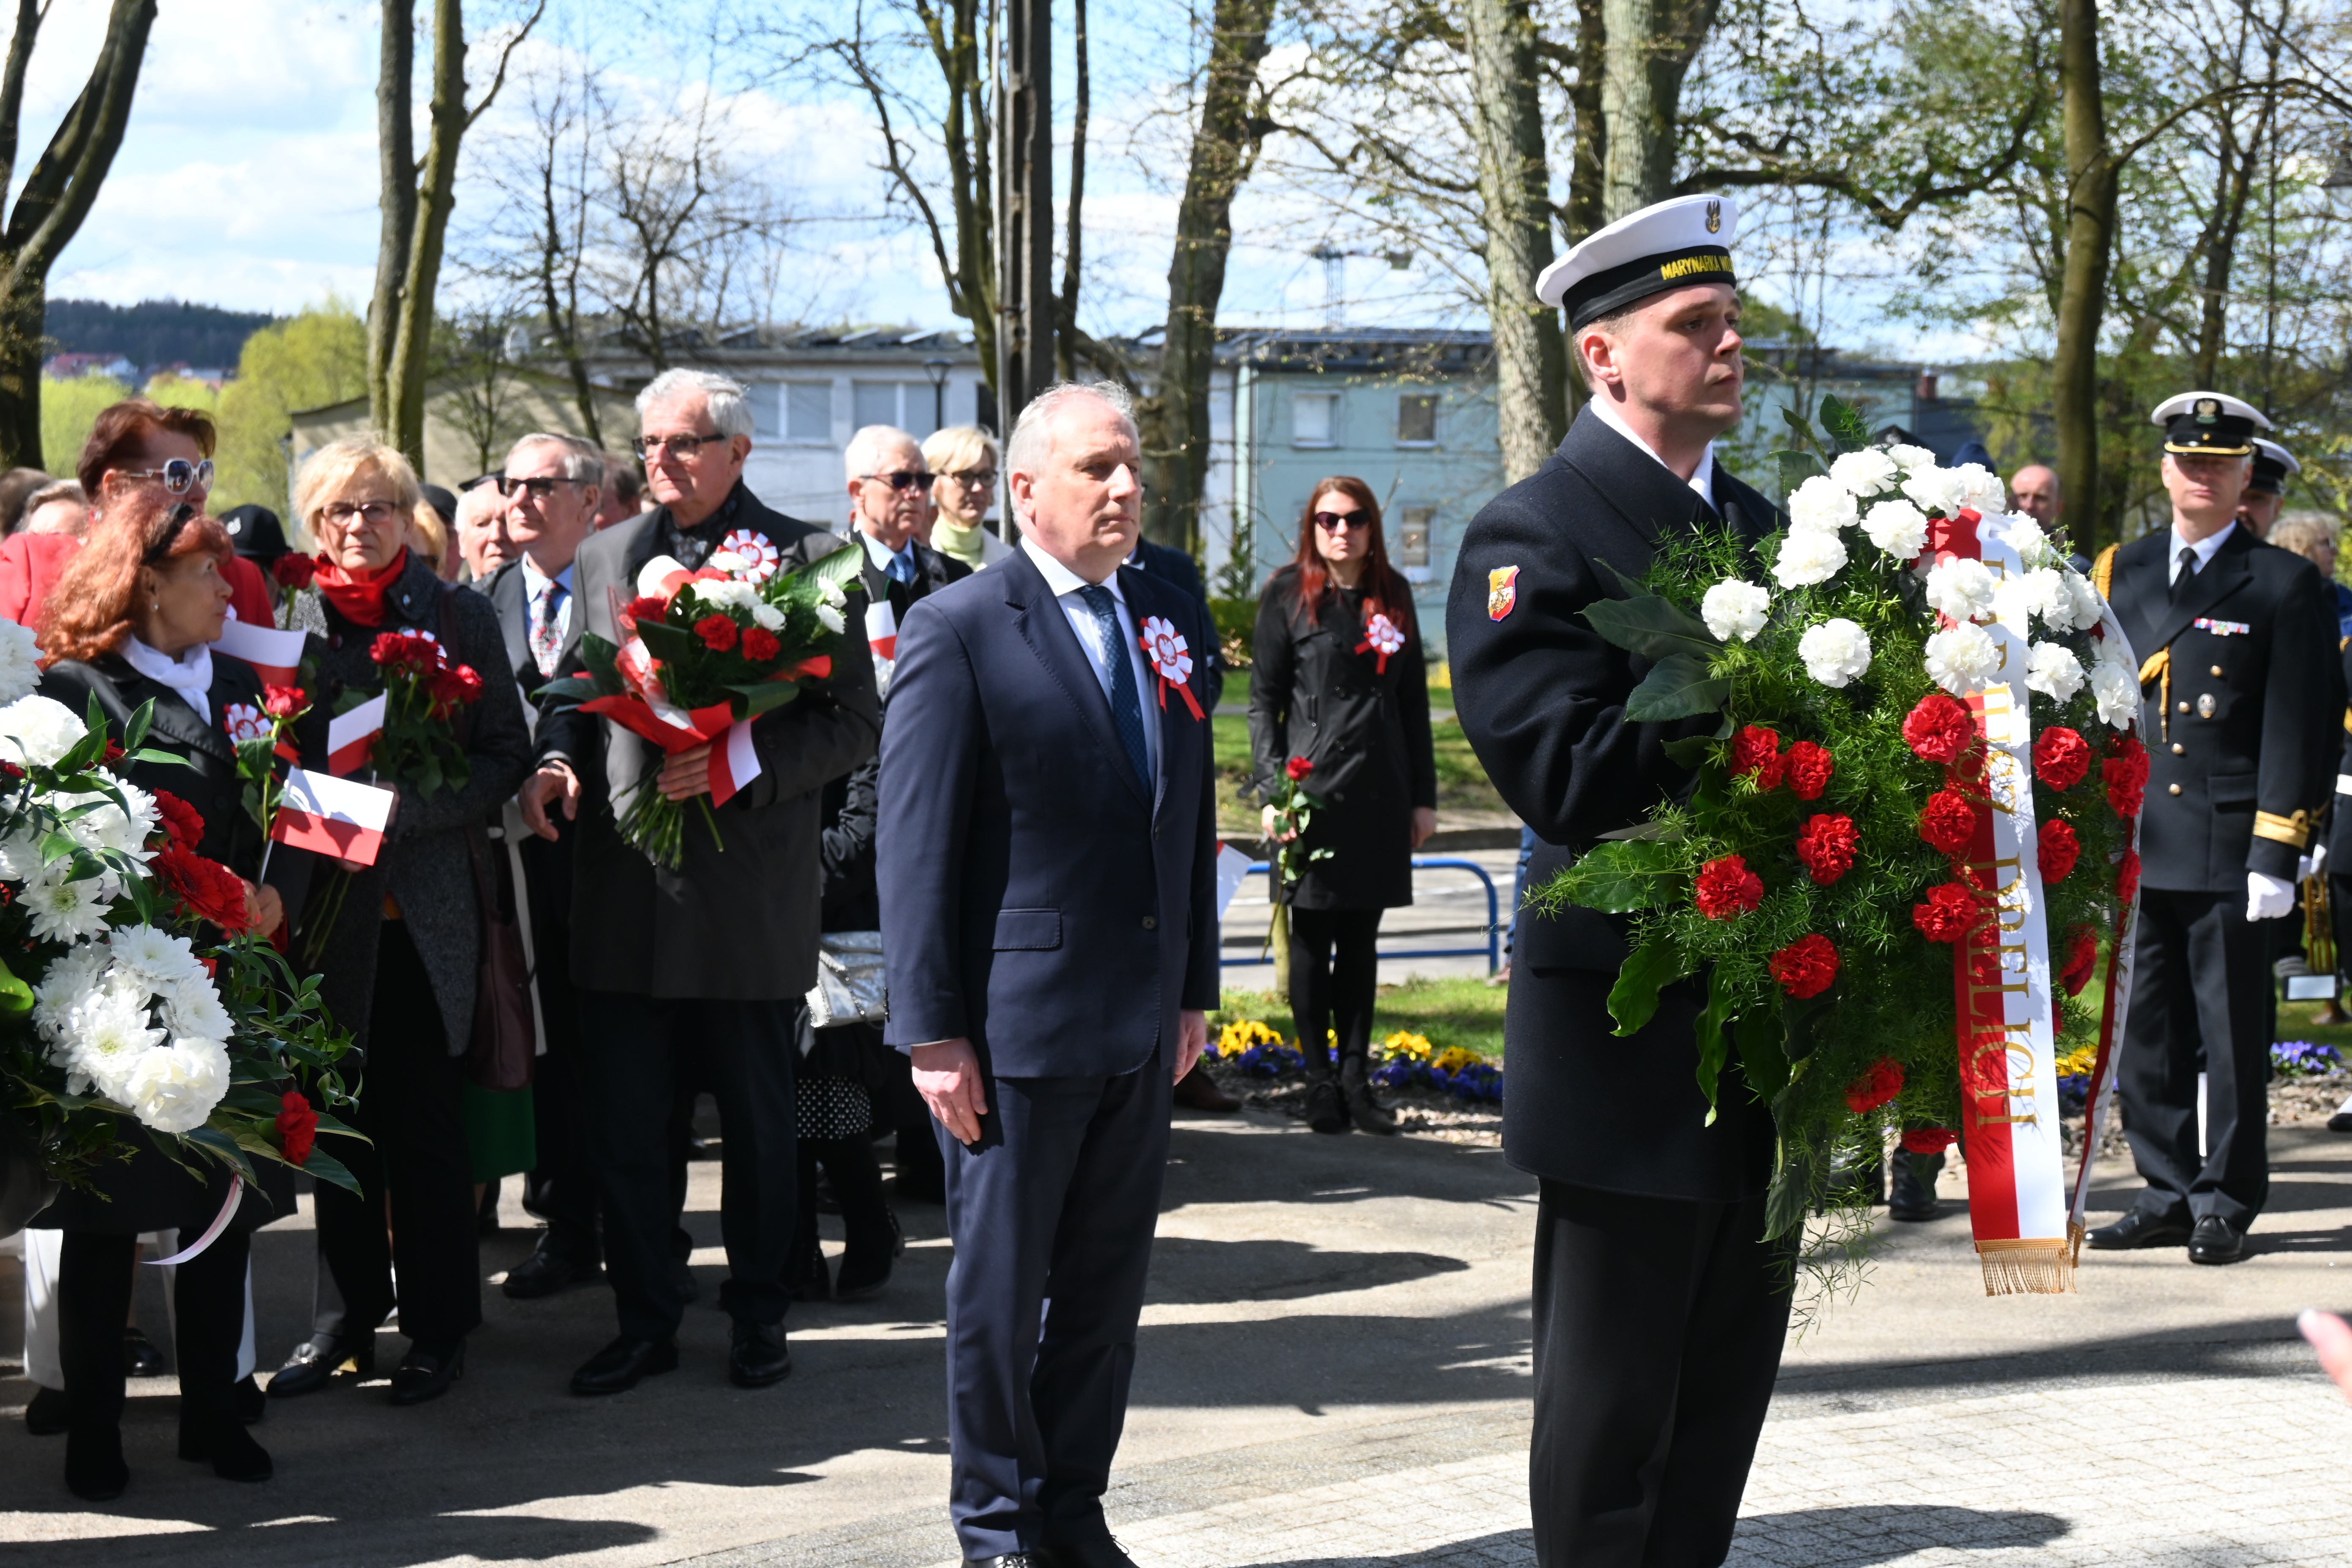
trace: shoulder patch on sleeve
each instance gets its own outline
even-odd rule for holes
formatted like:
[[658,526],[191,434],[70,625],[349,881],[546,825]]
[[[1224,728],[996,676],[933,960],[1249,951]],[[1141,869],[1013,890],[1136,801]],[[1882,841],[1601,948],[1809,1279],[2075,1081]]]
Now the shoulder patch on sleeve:
[[1501,621],[1510,613],[1516,604],[1516,580],[1519,568],[1514,565],[1490,569],[1487,612],[1491,621]]

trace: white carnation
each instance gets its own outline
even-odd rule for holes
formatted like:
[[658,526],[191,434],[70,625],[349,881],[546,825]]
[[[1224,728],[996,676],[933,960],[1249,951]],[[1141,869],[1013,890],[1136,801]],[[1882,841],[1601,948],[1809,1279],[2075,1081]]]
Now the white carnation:
[[2042,641],[2032,646],[2024,682],[2032,689],[2042,693],[2063,704],[2068,702],[2081,689],[2086,675],[2075,655],[2062,645]]
[[843,631],[845,624],[840,611],[829,604],[822,604],[815,607],[817,618],[828,632],[838,634]]
[[714,552],[706,563],[709,569],[723,573],[731,576],[745,571],[750,564],[743,557],[732,552],[722,550]]
[[13,621],[0,620],[0,701],[12,703],[34,692],[38,678],[38,653],[34,632]]
[[1828,581],[1848,563],[1846,545],[1836,531],[1827,529],[1801,527],[1792,529],[1784,538],[1774,569],[1774,577],[1783,588],[1797,588]]
[[1787,510],[1793,531],[1816,529],[1828,531],[1852,525],[1857,521],[1857,505],[1854,496],[1833,477],[1818,475],[1805,479],[1788,498]]
[[1925,662],[1927,672],[1937,684],[1957,697],[1982,689],[2001,665],[2001,651],[1992,637],[1979,626],[1966,623],[1930,635],[1926,647]]
[[752,617],[758,626],[772,633],[781,632],[786,624],[787,616],[784,611],[776,605],[762,601],[752,607]]
[[1901,468],[1906,472],[1933,468],[1937,459],[1931,450],[1915,446],[1896,444],[1886,448],[1887,456]]
[[27,695],[0,708],[0,759],[24,765],[51,766],[85,736],[83,720],[59,701],[37,695]]
[[1949,470],[1930,467],[1912,469],[1903,486],[1904,493],[1921,509],[1948,517],[1955,515],[1961,506],[1962,486],[1957,475]]
[[229,1086],[230,1063],[224,1043],[215,1039],[184,1037],[173,1039],[170,1045],[150,1048],[139,1058],[119,1099],[144,1124],[168,1133],[185,1134],[203,1125]]
[[112,895],[111,879],[98,876],[71,880],[72,860],[61,858],[26,883],[20,900],[27,911],[35,936],[44,941],[74,942],[98,935],[105,930],[107,910]]
[[1712,635],[1727,642],[1752,640],[1763,628],[1769,616],[1770,599],[1768,590],[1736,578],[1727,578],[1709,588],[1701,601],[1702,617]]
[[1810,675],[1820,683],[1830,688],[1843,688],[1868,669],[1874,654],[1867,634],[1855,623],[1846,618],[1833,618],[1808,628],[1801,637],[1799,653]]
[[2033,519],[2021,513],[2009,515],[2005,521],[2006,537],[2018,554],[2022,564],[2030,570],[2046,568],[2053,552],[2047,535]]
[[2138,720],[2140,709],[2140,685],[2135,672],[2116,663],[2101,661],[2091,671],[2090,684],[2097,707],[2098,717],[2112,728],[2124,729]]
[[2072,630],[2086,630],[2100,624],[2105,615],[2105,601],[2087,579],[2069,570],[2062,574],[2073,605]]
[[845,603],[845,594],[839,584],[828,578],[820,578],[817,583],[821,597],[824,603],[836,608],[842,607]]
[[1839,456],[1831,465],[1830,477],[1855,497],[1867,497],[1894,488],[1899,481],[1902,470],[1893,457],[1882,448],[1869,448]]
[[1981,561],[1956,557],[1933,566],[1927,575],[1926,591],[1929,605],[1955,621],[1969,622],[1991,614],[1999,582]]
[[2024,608],[2032,616],[2056,630],[2071,627],[2075,605],[2063,574],[2046,567],[2028,572],[2021,584],[2021,595]]
[[1992,516],[2005,511],[2007,504],[2007,489],[2000,478],[1980,465],[1967,463],[1950,471],[1956,485],[1958,497],[1962,506],[1977,510],[1980,516]]
[[1887,554],[1906,563],[1916,558],[1925,547],[1928,519],[1908,500],[1891,499],[1876,502],[1863,519],[1862,527],[1874,543]]
[[731,580],[701,580],[691,584],[691,591],[698,601],[717,609],[727,610],[739,608],[749,609],[761,602],[758,588],[751,584]]

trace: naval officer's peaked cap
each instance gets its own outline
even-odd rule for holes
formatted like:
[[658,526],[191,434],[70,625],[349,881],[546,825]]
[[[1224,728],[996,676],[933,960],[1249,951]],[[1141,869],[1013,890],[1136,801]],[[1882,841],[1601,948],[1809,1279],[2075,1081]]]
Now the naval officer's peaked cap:
[[1676,198],[1642,209],[1597,230],[1543,271],[1536,289],[1543,304],[1568,308],[1571,331],[1656,293],[1697,284],[1736,284],[1729,247],[1738,212],[1734,202],[1727,198],[1697,195]]
[[2165,451],[2171,454],[2245,457],[2252,454],[2255,432],[2272,429],[2271,421],[2250,404],[2230,395],[2196,390],[2168,398],[2153,411],[2149,421],[2166,431]]

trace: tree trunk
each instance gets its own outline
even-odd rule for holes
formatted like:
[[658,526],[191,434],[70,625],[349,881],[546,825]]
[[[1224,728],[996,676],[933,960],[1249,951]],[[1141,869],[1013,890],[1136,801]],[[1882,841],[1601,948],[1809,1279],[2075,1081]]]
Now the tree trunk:
[[1210,393],[1214,363],[1215,326],[1232,241],[1231,211],[1235,194],[1247,176],[1266,128],[1252,117],[1258,68],[1265,55],[1276,0],[1214,0],[1201,115],[1192,143],[1169,275],[1170,303],[1159,384],[1146,411],[1146,536],[1189,552],[1197,548],[1199,509],[1210,456]]
[[2276,100],[2266,98],[2252,133],[2241,155],[2233,121],[2225,111],[2221,119],[2214,211],[2207,224],[2200,323],[2192,367],[2192,384],[2199,388],[2211,388],[2219,378],[2236,242],[2241,236],[2256,172],[2262,163]]
[[383,0],[378,106],[380,211],[379,254],[368,321],[368,384],[371,424],[377,432],[390,434],[397,426],[392,373],[415,222],[417,197],[413,137],[414,0]]
[[1087,145],[1090,110],[1090,80],[1087,0],[1074,0],[1075,98],[1068,193],[1066,205],[1063,285],[1057,304],[1056,374],[1063,380],[1074,379],[1081,264],[1082,220]]
[[1601,161],[1604,217],[1611,222],[1666,198],[1672,188],[1681,88],[1689,66],[1712,23],[1718,0],[1600,0],[1603,32],[1600,107],[1606,142]]
[[387,399],[396,422],[386,435],[423,476],[425,404],[438,277],[454,197],[459,148],[467,123],[465,63],[466,47],[461,0],[434,0],[434,89],[428,110],[428,137],[415,196],[414,229],[406,260],[396,331],[387,374]]
[[593,384],[579,344],[577,285],[579,258],[565,244],[554,179],[556,150],[551,142],[541,171],[542,226],[538,276],[545,313],[567,368],[586,437],[601,447],[604,443]]
[[1496,416],[1506,482],[1517,482],[1538,469],[1565,435],[1563,393],[1566,366],[1559,312],[1541,305],[1534,294],[1536,279],[1554,256],[1549,220],[1549,172],[1538,89],[1535,26],[1526,0],[1467,0],[1464,14],[1471,57],[1479,192],[1483,207],[1488,305],[1497,378]]
[[2069,215],[2057,326],[2054,409],[2062,488],[2071,514],[2084,521],[2084,534],[2074,542],[2086,553],[2098,548],[2108,530],[2101,507],[2098,444],[2098,348],[2115,229],[2118,174],[2107,145],[2102,91],[2096,0],[2062,0],[2061,77],[2064,147],[2070,180]]

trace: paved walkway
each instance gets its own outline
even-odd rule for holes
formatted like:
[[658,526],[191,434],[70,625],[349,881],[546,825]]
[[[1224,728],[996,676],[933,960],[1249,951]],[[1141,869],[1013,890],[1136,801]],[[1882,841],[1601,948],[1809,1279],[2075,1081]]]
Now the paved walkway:
[[[2280,1129],[2273,1203],[2247,1263],[2197,1270],[2171,1253],[2089,1258],[2074,1298],[1985,1300],[1959,1214],[1885,1235],[1859,1298],[1832,1307],[1790,1355],[1731,1561],[1738,1564],[2316,1564],[2352,1559],[2352,1413],[2314,1371],[2290,1324],[2302,1304],[2352,1305],[2352,1140]],[[755,1394],[722,1384],[725,1321],[706,1303],[689,1312],[683,1370],[607,1403],[568,1399],[563,1376],[612,1331],[601,1291],[520,1305],[491,1291],[466,1382],[436,1405],[393,1411],[376,1384],[277,1406],[259,1434],[279,1461],[275,1483],[241,1489],[172,1458],[169,1380],[142,1381],[125,1430],[135,1481],[118,1505],[77,1507],[58,1485],[59,1440],[29,1438],[13,1417],[27,1385],[0,1380],[0,1567],[485,1563],[929,1567],[954,1560],[943,1509],[940,1210],[909,1207],[910,1247],[889,1293],[867,1306],[795,1309],[793,1379]],[[1417,1140],[1327,1139],[1268,1121],[1184,1118],[1179,1124],[1129,1423],[1109,1512],[1143,1568],[1526,1563],[1527,1306],[1531,1185],[1493,1153]],[[310,1236],[299,1217],[259,1237],[261,1334],[273,1353],[299,1337]],[[706,1293],[717,1285],[715,1165],[697,1165],[690,1214]],[[513,1233],[485,1244],[488,1272],[520,1258],[529,1237]],[[2130,1183],[2116,1171],[2105,1201],[2118,1207]],[[142,1318],[163,1321],[151,1281]]]

